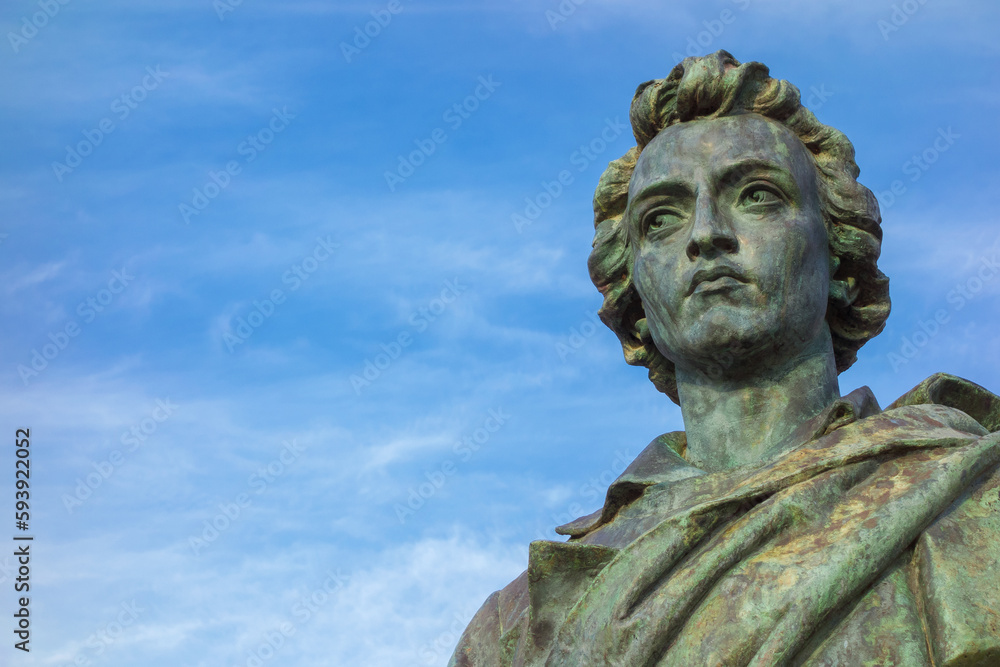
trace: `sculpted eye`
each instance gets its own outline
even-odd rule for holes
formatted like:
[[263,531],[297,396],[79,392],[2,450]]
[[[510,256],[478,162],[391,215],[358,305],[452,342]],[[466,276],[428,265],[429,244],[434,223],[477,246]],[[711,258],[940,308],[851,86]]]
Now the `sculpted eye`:
[[762,213],[784,202],[784,198],[773,186],[765,184],[758,183],[750,186],[741,194],[739,202],[740,206],[752,212],[757,212]]
[[683,220],[681,216],[678,212],[667,209],[657,209],[648,213],[643,219],[644,232],[647,234],[671,234],[679,229],[683,224]]

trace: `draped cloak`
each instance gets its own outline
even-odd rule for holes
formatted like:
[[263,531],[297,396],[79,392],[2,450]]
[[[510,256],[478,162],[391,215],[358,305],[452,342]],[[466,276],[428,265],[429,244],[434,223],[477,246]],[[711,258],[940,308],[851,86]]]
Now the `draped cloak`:
[[882,412],[867,386],[850,393],[798,428],[788,453],[765,463],[708,474],[684,461],[685,436],[679,431],[656,438],[609,488],[603,509],[557,529],[569,542],[537,541],[530,545],[528,571],[488,598],[460,639],[449,667],[533,667],[754,665],[1000,666],[1000,432],[1000,398],[970,382],[941,373],[926,380]]

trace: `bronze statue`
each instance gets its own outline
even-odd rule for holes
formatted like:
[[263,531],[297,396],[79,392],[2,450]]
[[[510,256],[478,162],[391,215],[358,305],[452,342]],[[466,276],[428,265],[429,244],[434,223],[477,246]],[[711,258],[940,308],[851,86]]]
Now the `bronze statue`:
[[533,542],[527,572],[486,601],[462,637],[451,662],[455,667],[781,665],[1000,665],[1000,433],[1000,398],[965,380],[941,374],[929,378],[882,411],[867,386],[840,397],[837,375],[855,362],[857,349],[881,331],[889,312],[888,281],[876,266],[881,244],[880,214],[873,194],[858,182],[853,146],[842,133],[818,122],[790,83],[771,78],[762,63],[740,63],[722,50],[710,56],[686,59],[664,79],[645,83],[635,92],[630,115],[637,145],[605,170],[594,197],[596,236],[589,264],[592,279],[605,298],[599,316],[619,336],[628,364],[647,366],[653,385],[680,405],[686,430],[657,437],[610,487],[603,508],[556,530],[571,540]]

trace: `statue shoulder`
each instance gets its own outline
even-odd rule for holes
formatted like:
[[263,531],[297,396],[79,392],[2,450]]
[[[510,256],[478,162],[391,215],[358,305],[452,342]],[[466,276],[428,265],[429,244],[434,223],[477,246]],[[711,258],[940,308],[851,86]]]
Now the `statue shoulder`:
[[1000,397],[979,385],[959,377],[944,373],[939,373],[931,376],[903,395],[885,409],[889,410],[905,406],[932,404],[942,405],[962,411],[974,419],[990,433],[1000,431]]
[[[933,521],[916,542],[913,557],[915,580],[920,594],[927,637],[940,664],[1000,664],[1000,469],[995,466],[965,489],[946,510]],[[998,441],[998,434],[994,433],[984,437]]]
[[527,612],[528,602],[528,572],[525,571],[504,588],[491,594],[473,617],[459,640],[448,667],[506,667],[511,664],[512,647],[507,644],[517,644],[520,637],[519,629]]

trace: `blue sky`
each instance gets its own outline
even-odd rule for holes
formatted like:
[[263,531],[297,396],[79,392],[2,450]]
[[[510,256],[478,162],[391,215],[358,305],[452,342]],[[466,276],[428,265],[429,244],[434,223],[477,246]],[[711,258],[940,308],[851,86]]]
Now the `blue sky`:
[[[12,557],[0,555],[1,663],[36,666],[444,665],[463,626],[485,598],[525,568],[528,542],[599,506],[607,483],[657,434],[682,428],[679,410],[623,359],[614,335],[592,319],[601,302],[587,275],[593,189],[604,166],[631,147],[627,108],[638,83],[666,76],[680,55],[727,49],[742,61],[758,60],[798,86],[819,118],[852,138],[864,182],[881,198],[885,237],[880,267],[890,276],[893,311],[884,333],[862,349],[856,366],[840,377],[842,392],[867,383],[885,405],[933,372],[950,371],[996,390],[1000,384],[999,233],[995,201],[1000,101],[1000,9],[985,0],[826,3],[759,0],[580,2],[500,0],[486,2],[191,0],[136,2],[7,2],[2,12],[2,117],[0,422],[6,434],[28,425],[32,435],[32,651],[27,655],[11,647]],[[0,505],[13,515],[12,472],[5,472]]]

